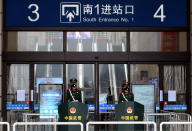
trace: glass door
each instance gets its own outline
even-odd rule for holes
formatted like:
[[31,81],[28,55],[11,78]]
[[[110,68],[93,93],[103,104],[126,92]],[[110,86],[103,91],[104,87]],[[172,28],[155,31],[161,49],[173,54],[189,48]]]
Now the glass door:
[[[121,87],[124,82],[128,81],[128,65],[126,64],[99,64],[99,120],[102,121],[111,121],[115,120],[115,104],[118,104],[119,96],[119,95],[121,91]],[[106,131],[115,130],[115,125],[103,125],[98,127],[100,131],[101,130]]]
[[[63,95],[63,64],[35,64],[34,67],[34,83],[33,100],[31,101],[34,101],[34,109],[33,109],[35,113],[40,114],[37,116],[31,116],[33,115],[27,117],[27,121],[44,122],[50,122],[57,121],[57,117],[53,114],[58,114],[58,104],[59,106],[62,102]],[[39,131],[44,130],[51,131],[55,129],[55,128],[56,127],[48,125],[50,126],[31,126],[30,130],[35,130]],[[42,115],[42,114],[46,114],[47,115]]]
[[66,67],[66,90],[70,88],[70,80],[74,78],[77,80],[77,88],[81,90],[81,94],[82,102],[86,104],[88,104],[88,120],[94,120],[95,105],[96,101],[95,96],[95,85],[94,68],[94,64],[67,64]]

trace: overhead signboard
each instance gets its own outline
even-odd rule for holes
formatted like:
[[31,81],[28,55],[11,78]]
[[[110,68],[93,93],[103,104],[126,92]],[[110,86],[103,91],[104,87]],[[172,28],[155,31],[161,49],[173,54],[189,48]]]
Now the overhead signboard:
[[69,1],[61,0],[6,0],[6,19],[5,26],[8,27],[187,27],[187,0],[131,0],[74,0],[76,1],[68,0]]

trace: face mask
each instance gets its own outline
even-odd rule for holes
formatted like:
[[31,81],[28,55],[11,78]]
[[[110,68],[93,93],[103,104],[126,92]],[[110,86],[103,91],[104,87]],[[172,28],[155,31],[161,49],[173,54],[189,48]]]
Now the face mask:
[[74,88],[72,89],[76,88],[76,84],[71,84],[71,88]]

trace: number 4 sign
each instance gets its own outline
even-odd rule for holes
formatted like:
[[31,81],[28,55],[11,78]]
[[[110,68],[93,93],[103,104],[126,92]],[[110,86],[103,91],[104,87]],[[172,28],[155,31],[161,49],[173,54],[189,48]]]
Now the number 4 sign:
[[162,23],[163,21],[164,23],[164,19],[167,17],[164,15],[164,5],[162,3],[155,13],[153,17],[156,18],[160,18]]

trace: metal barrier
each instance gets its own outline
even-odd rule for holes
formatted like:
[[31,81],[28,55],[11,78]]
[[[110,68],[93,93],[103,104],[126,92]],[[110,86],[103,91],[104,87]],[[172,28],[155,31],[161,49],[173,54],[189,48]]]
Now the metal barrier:
[[[155,117],[151,119],[153,120],[152,121],[156,122],[157,126],[157,131],[159,131],[161,121],[162,122],[169,121],[173,121],[175,117],[175,114],[173,113],[145,113],[144,116],[144,120],[146,121],[150,121],[149,118],[149,116]],[[150,126],[148,124],[147,127],[146,131],[147,129],[147,131],[150,130]]]
[[156,128],[156,123],[154,122],[137,121],[128,122],[120,121],[122,122],[118,121],[99,121],[95,122],[88,122],[86,125],[86,131],[89,131],[89,125],[107,125],[105,124],[112,125],[123,124],[128,125],[129,123],[129,125],[133,124],[140,125],[145,125],[150,124],[154,126],[154,131],[156,131],[157,127]]
[[188,118],[184,121],[186,121],[190,122],[192,120],[191,115],[184,113],[177,113],[171,112],[169,113],[146,113],[144,114],[145,120],[145,121],[149,121],[148,116],[168,116],[172,119],[169,120],[177,121],[182,120],[181,118],[180,120],[181,116],[185,116]]
[[[30,122],[28,120],[28,116],[54,116],[54,122],[57,122],[58,120],[58,114],[50,114],[42,113],[44,114],[36,113],[23,113],[23,118],[24,122]],[[25,131],[28,131],[27,126],[25,126]],[[54,126],[54,131],[56,131],[56,126]],[[38,120],[37,122],[39,122]]]
[[181,118],[181,115],[182,117],[185,116],[187,117],[189,123],[190,122],[192,121],[191,115],[184,113],[175,113],[176,115],[176,120],[178,121],[179,120],[183,120],[179,118]]
[[58,118],[58,114],[44,114],[40,113],[42,114],[38,113],[23,113],[23,118],[26,123],[27,121],[27,117],[30,116],[55,116],[55,122],[56,122]]
[[0,125],[6,125],[7,127],[7,131],[10,131],[10,124],[7,122],[0,122]]
[[[160,125],[160,131],[163,131],[163,125],[190,125],[188,130],[191,131],[191,128],[192,122],[162,122]],[[176,131],[178,130],[174,129],[172,130]],[[174,127],[173,126],[173,128],[174,128]],[[177,128],[177,127],[176,126],[176,128]],[[186,130],[185,129],[185,131],[186,131]]]
[[146,121],[150,120],[147,118],[150,116],[167,116],[171,117],[175,115],[175,113],[145,113],[144,115],[145,121]]
[[59,125],[80,125],[81,129],[81,131],[83,131],[83,124],[80,122],[17,122],[13,124],[13,131],[16,131],[16,126],[20,126],[31,125],[56,125],[54,126]]
[[[149,116],[154,116],[154,120],[151,120],[155,122],[156,122],[157,126],[157,130],[161,129],[160,128],[160,123],[163,122],[176,122],[180,121],[185,122],[183,121],[187,122],[191,122],[191,115],[184,113],[177,113],[172,112],[168,113],[146,113],[144,114],[145,118],[145,121],[150,121],[149,118]],[[181,128],[182,127],[178,126],[177,129]],[[147,131],[149,128],[149,126],[147,126]],[[191,127],[190,125],[189,129],[190,131]]]
[[[163,127],[162,123],[163,124],[167,125],[176,124],[176,126],[170,126],[169,129],[171,131],[177,129],[182,129],[183,127],[188,130],[185,131],[189,131],[192,129],[191,126],[186,126],[185,125],[189,124],[191,125],[192,124],[191,120],[191,116],[189,114],[183,113],[147,113],[149,114],[145,114],[145,119],[146,121],[136,121],[132,122],[126,121],[128,122],[122,121],[99,121],[93,122],[95,121],[89,122],[86,125],[86,131],[87,131],[91,130],[88,128],[90,124],[91,125],[109,125],[130,124],[128,125],[133,124],[147,125],[145,126],[148,131],[149,128],[147,127],[151,127],[155,129],[153,130],[156,131],[160,129],[160,131],[162,131]],[[16,128],[14,127],[17,125],[22,125],[26,127],[28,126],[26,125],[51,125],[55,126],[54,130],[55,128],[56,130],[56,125],[79,125],[81,126],[81,130],[83,131],[83,124],[79,122],[18,122],[13,124],[13,131],[15,131]],[[164,121],[160,123],[154,119],[156,121],[148,121],[149,120],[148,117],[151,116],[167,116],[171,118],[168,120],[174,120],[171,122],[172,121],[166,122]],[[24,114],[25,121],[27,121],[27,116],[36,116],[45,115],[49,116],[52,115],[56,117],[55,121],[56,119],[57,121],[57,114]],[[9,123],[5,122],[1,122],[6,124],[7,124],[8,128],[8,131],[10,131],[10,128]],[[189,122],[184,122],[183,119],[184,118],[187,121]],[[182,126],[180,125],[185,124]],[[0,124],[1,126],[1,123]]]

